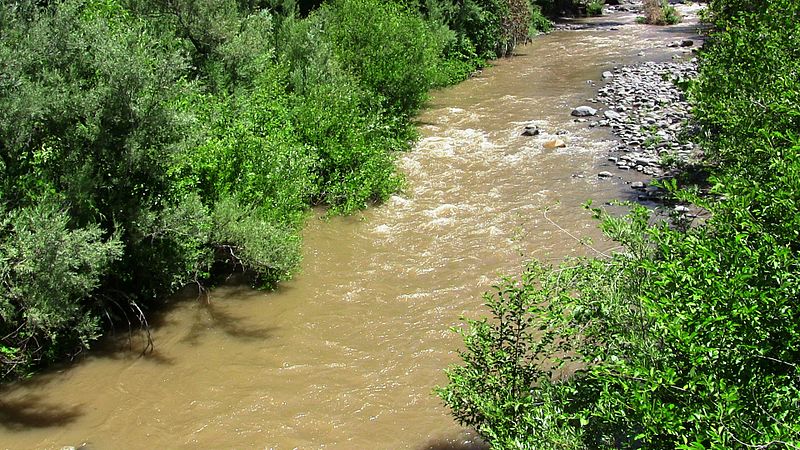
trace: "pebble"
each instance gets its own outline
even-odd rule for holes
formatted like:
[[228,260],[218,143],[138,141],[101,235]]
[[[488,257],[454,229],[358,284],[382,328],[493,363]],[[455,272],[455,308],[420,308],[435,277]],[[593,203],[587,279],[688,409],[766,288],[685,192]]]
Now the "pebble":
[[598,177],[603,178],[608,178],[613,176],[613,174],[611,172],[607,171],[603,171],[599,173],[598,172]]

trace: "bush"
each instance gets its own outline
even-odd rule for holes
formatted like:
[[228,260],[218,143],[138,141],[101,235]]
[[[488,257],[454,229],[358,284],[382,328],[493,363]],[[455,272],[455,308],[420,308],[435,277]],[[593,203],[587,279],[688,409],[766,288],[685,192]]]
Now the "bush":
[[638,22],[655,25],[673,25],[678,23],[681,21],[681,17],[677,10],[666,1],[668,0],[644,0],[644,17],[640,18]]
[[427,97],[427,92],[433,86],[443,42],[434,39],[430,26],[415,12],[410,11],[395,3],[372,0],[337,0],[323,6],[317,13],[321,15],[327,37],[334,46],[334,50],[342,65],[368,88],[382,97],[387,108],[397,115],[408,117],[419,109]]
[[592,0],[587,3],[586,8],[588,16],[600,16],[603,12],[604,0]]
[[[185,265],[185,255],[163,254],[163,248],[186,248],[179,235],[162,233],[150,227],[171,214],[170,209],[181,201],[169,172],[173,157],[192,131],[189,123],[173,106],[173,100],[186,93],[190,86],[180,81],[186,64],[175,46],[148,33],[146,24],[130,16],[113,2],[66,1],[37,11],[35,20],[18,20],[13,28],[6,29],[0,52],[4,88],[0,92],[0,142],[7,154],[3,163],[2,194],[9,210],[35,204],[42,195],[58,192],[69,207],[70,226],[79,228],[97,225],[107,234],[118,234],[126,249],[104,284],[124,292],[143,292],[143,298],[166,294],[174,285],[187,281],[171,279],[165,286],[162,279],[149,274],[154,263],[169,272],[171,268]],[[9,18],[15,16],[11,9],[6,9]]]
[[47,199],[35,205],[10,211],[0,208],[0,313],[2,319],[0,326],[0,359],[3,369],[2,377],[11,375],[24,376],[41,364],[51,362],[60,357],[62,353],[73,354],[85,348],[100,334],[100,301],[87,302],[86,299],[94,295],[102,280],[108,273],[111,263],[122,256],[123,247],[117,235],[104,240],[102,230],[94,224],[86,228],[68,229],[70,217],[55,200]]
[[741,11],[729,22],[718,22],[717,29],[701,54],[702,75],[691,91],[699,123],[707,133],[708,138],[704,144],[704,151],[710,162],[726,167],[735,166],[740,170],[755,175],[764,166],[764,155],[752,150],[778,144],[775,139],[787,142],[786,137],[776,136],[774,132],[783,134],[787,131],[797,133],[800,128],[800,80],[796,75],[800,69],[800,23],[795,19],[800,13],[800,5],[790,0],[772,0],[765,9],[755,12]]
[[214,227],[210,238],[215,246],[217,259],[254,275],[254,284],[266,287],[274,287],[277,282],[288,279],[300,263],[300,240],[294,228],[265,220],[258,210],[243,205],[228,196],[217,201],[213,214]]

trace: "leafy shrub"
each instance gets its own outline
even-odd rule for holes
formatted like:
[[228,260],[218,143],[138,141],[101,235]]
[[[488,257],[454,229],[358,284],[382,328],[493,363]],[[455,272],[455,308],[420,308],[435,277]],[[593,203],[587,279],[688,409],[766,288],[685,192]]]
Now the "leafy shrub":
[[550,32],[553,28],[553,22],[545,16],[541,7],[536,4],[532,4],[531,9],[530,28],[529,35],[533,36],[541,32]]
[[48,199],[32,206],[9,211],[0,208],[0,303],[0,335],[0,357],[4,377],[10,374],[25,375],[41,363],[51,362],[62,352],[73,353],[87,347],[100,333],[98,302],[86,303],[86,298],[94,295],[113,262],[122,256],[123,247],[117,235],[104,240],[102,230],[96,225],[75,229],[68,228],[69,216],[56,201]]
[[773,132],[798,131],[800,126],[800,80],[796,75],[800,69],[800,24],[796,19],[800,11],[800,5],[790,0],[773,0],[760,12],[741,11],[729,22],[719,22],[717,31],[701,54],[702,75],[691,91],[696,107],[695,115],[709,137],[704,144],[704,152],[711,162],[725,166],[734,165],[746,173],[759,172],[765,160],[754,148],[769,146],[779,139]]
[[319,186],[318,199],[331,207],[333,213],[349,213],[366,206],[369,202],[385,200],[400,187],[401,178],[396,172],[394,161],[394,152],[408,148],[408,143],[414,135],[408,124],[385,114],[380,106],[356,85],[345,83],[317,85],[302,102],[295,105],[295,117],[299,137],[310,146],[317,158],[316,171]]
[[678,23],[681,21],[681,17],[677,10],[665,0],[644,0],[644,16],[640,18],[638,22],[655,25],[673,25]]
[[3,197],[10,209],[29,205],[48,192],[60,192],[69,208],[70,227],[87,227],[96,224],[108,235],[118,233],[126,248],[124,256],[115,262],[106,284],[122,291],[140,291],[147,297],[167,293],[172,283],[162,285],[161,280],[148,274],[153,266],[172,267],[185,264],[182,255],[174,262],[162,250],[160,243],[172,248],[184,247],[182,243],[153,240],[156,235],[165,240],[182,239],[177,235],[159,233],[147,226],[160,222],[159,216],[170,214],[169,208],[179,202],[172,188],[173,181],[168,173],[172,158],[191,131],[188,123],[172,106],[171,100],[185,93],[188,86],[180,81],[185,62],[175,47],[148,34],[146,24],[131,17],[112,2],[66,1],[38,11],[36,20],[18,20],[15,28],[6,29],[0,52],[4,74],[0,96],[0,145],[4,150]]
[[296,270],[300,260],[300,239],[293,228],[265,220],[258,210],[243,205],[230,197],[225,197],[216,202],[213,214],[214,226],[211,237],[217,254],[216,259],[254,274],[256,284],[272,288],[278,281],[286,280]]
[[398,115],[406,117],[419,109],[427,97],[427,92],[433,85],[434,76],[443,44],[432,38],[431,27],[415,12],[410,11],[395,3],[372,0],[337,0],[323,6],[317,13],[322,15],[326,36],[334,44],[334,50],[342,65],[371,90],[383,97],[387,108]]
[[[450,384],[438,392],[462,422],[473,426],[496,448],[732,448],[740,446],[790,448],[800,442],[800,416],[795,406],[800,397],[796,328],[799,319],[792,305],[800,286],[800,267],[794,230],[778,241],[775,233],[752,232],[773,218],[742,208],[744,202],[770,195],[761,189],[732,203],[724,202],[712,206],[713,216],[709,224],[686,233],[665,227],[647,228],[647,212],[637,208],[629,221],[605,217],[604,228],[627,245],[626,252],[605,260],[573,261],[554,271],[531,264],[519,280],[506,280],[486,302],[493,314],[492,320],[470,321],[464,335],[466,350],[461,354],[465,364],[448,369]],[[781,205],[775,213],[796,217],[800,207],[798,192],[781,188],[785,194],[757,209],[764,212]],[[796,175],[800,167],[796,158],[781,164],[789,173],[774,178],[777,185]],[[780,224],[782,230],[796,229],[796,219]]]
[[586,5],[586,11],[589,16],[598,16],[602,15],[604,5],[605,1],[603,0],[590,0]]

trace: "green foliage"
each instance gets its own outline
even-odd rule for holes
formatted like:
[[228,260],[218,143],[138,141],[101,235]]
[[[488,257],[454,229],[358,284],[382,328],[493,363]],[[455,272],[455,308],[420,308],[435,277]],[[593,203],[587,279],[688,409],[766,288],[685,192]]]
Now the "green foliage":
[[605,2],[604,0],[592,0],[586,3],[586,9],[588,16],[598,16],[602,15],[603,9]]
[[226,197],[217,202],[213,214],[213,223],[212,240],[215,244],[218,259],[252,273],[256,276],[255,284],[270,287],[279,281],[287,279],[296,269],[300,260],[300,239],[292,228],[275,224],[267,220],[255,209],[244,206],[231,198]]
[[399,188],[401,179],[394,170],[394,151],[405,150],[415,135],[409,123],[384,108],[381,98],[364,85],[352,74],[345,71],[333,50],[333,44],[325,39],[323,15],[314,15],[303,21],[288,20],[284,22],[281,39],[282,58],[289,67],[289,83],[293,91],[299,95],[292,97],[292,117],[297,138],[305,144],[316,158],[314,167],[318,189],[314,193],[314,202],[323,202],[331,206],[333,212],[349,213],[374,201],[384,200]]
[[656,25],[673,25],[678,23],[681,21],[681,17],[675,8],[666,0],[644,0],[644,16],[637,18],[637,22],[642,23]]
[[0,312],[1,355],[4,376],[11,374],[24,375],[40,363],[49,362],[61,352],[73,352],[87,346],[100,332],[97,303],[85,303],[84,298],[93,293],[109,270],[111,263],[122,256],[123,247],[117,235],[104,240],[102,230],[94,224],[86,228],[68,229],[69,215],[53,200],[46,199],[35,205],[10,211],[0,208]]
[[406,9],[396,3],[373,0],[337,0],[324,6],[316,13],[321,15],[327,37],[333,45],[335,53],[345,68],[368,88],[383,98],[388,109],[402,116],[407,116],[417,111],[427,97],[428,90],[432,87],[439,56],[442,51],[441,42],[433,39],[431,28],[417,13]]
[[543,32],[550,32],[553,28],[553,22],[545,16],[542,7],[537,4],[532,4],[531,11],[529,33],[530,37]]
[[183,264],[164,255],[161,248],[182,246],[179,236],[160,233],[148,226],[160,221],[179,200],[174,198],[168,173],[172,158],[189,130],[185,119],[170,106],[169,100],[184,93],[186,85],[179,80],[185,64],[179,53],[171,45],[148,34],[146,23],[131,18],[112,3],[72,1],[58,4],[42,10],[37,21],[19,21],[3,41],[0,56],[5,87],[0,95],[0,145],[3,150],[2,198],[11,209],[36,203],[38,198],[48,192],[59,192],[69,206],[70,226],[82,227],[98,224],[107,234],[118,233],[126,248],[125,254],[115,265],[107,284],[121,290],[137,289],[150,295],[164,294],[166,290],[159,279],[146,275],[153,264],[167,268]]
[[[703,145],[708,158],[717,164],[738,166],[739,170],[758,173],[763,165],[764,158],[759,148],[785,145],[776,140],[786,140],[775,134],[790,130],[796,133],[800,130],[800,81],[797,74],[800,70],[800,22],[796,19],[800,14],[800,4],[790,0],[773,0],[762,10],[755,12],[740,10],[730,22],[719,22],[717,31],[701,54],[703,73],[691,92],[697,110],[695,114],[710,138]],[[731,11],[725,10],[720,14],[729,15]]]
[[317,156],[316,172],[319,178],[317,199],[331,206],[332,212],[349,213],[362,208],[372,201],[383,201],[400,188],[402,179],[396,172],[394,164],[394,151],[407,149],[409,142],[414,136],[409,124],[397,118],[387,117],[379,104],[375,104],[373,98],[359,89],[357,85],[339,83],[335,84],[321,84],[313,88],[309,96],[294,107],[299,137],[312,148]]

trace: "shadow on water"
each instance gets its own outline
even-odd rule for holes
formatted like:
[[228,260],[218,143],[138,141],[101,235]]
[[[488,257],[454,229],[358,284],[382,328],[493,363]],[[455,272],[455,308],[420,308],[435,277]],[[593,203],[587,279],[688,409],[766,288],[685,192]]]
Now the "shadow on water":
[[0,400],[0,429],[21,430],[32,428],[43,428],[63,426],[72,423],[83,414],[81,406],[76,405],[67,407],[48,403],[38,395],[27,395],[24,399],[12,400]]
[[702,24],[690,24],[688,25],[675,25],[660,27],[656,30],[660,33],[663,33],[669,35],[679,35],[683,37],[688,37],[693,39],[700,40],[704,38],[704,35],[709,34],[710,26]]
[[569,25],[569,30],[573,31],[582,30],[600,29],[626,26],[628,23],[623,21],[607,20],[589,19],[583,18],[576,20],[564,20],[556,22],[560,25]]
[[192,344],[198,343],[202,336],[210,331],[215,330],[221,331],[226,335],[239,340],[248,341],[261,341],[270,338],[275,330],[274,326],[265,328],[247,325],[247,318],[238,317],[225,311],[224,308],[219,306],[214,303],[201,303],[198,309],[198,317],[192,324],[187,334],[181,341]]

